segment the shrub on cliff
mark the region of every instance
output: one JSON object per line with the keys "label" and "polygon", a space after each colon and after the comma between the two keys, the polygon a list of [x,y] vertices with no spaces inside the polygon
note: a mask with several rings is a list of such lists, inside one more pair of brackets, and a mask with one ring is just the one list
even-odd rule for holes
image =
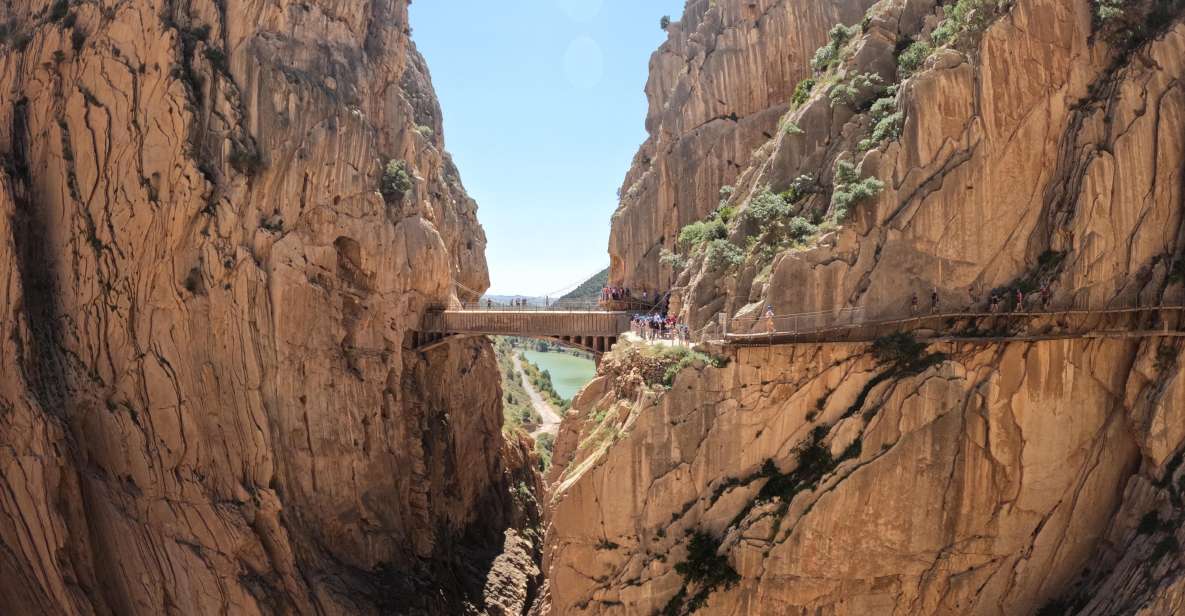
{"label": "shrub on cliff", "polygon": [[660,28],[664,31],[668,29],[672,22],[670,15],[664,15],[660,20]]}
{"label": "shrub on cliff", "polygon": [[829,42],[817,50],[811,61],[811,67],[818,72],[824,72],[833,68],[841,61],[844,46],[855,36],[860,32],[859,26],[846,26],[842,24],[838,24],[829,31]]}
{"label": "shrub on cliff", "polygon": [[816,84],[816,80],[808,77],[798,83],[794,91],[792,98],[792,107],[796,108],[800,107],[807,102]]}
{"label": "shrub on cliff", "polygon": [[836,220],[844,220],[850,208],[861,201],[876,197],[884,188],[883,182],[874,177],[860,178],[853,163],[843,160],[838,160],[836,166],[832,204],[833,215]]}
{"label": "shrub on cliff", "polygon": [[919,70],[933,51],[932,45],[924,41],[915,41],[906,48],[898,57],[898,64],[899,74],[902,79],[909,77]]}
{"label": "shrub on cliff", "polygon": [[414,186],[407,163],[401,160],[392,160],[387,163],[381,182],[380,192],[388,204],[395,204],[402,200],[406,194]]}
{"label": "shrub on cliff", "polygon": [[685,250],[689,250],[703,244],[727,237],[727,228],[723,221],[717,218],[710,218],[703,221],[698,221],[684,227],[679,234],[678,242],[680,247]]}
{"label": "shrub on cliff", "polygon": [[709,266],[715,269],[728,269],[739,267],[744,261],[744,252],[737,246],[727,239],[717,239],[710,242],[707,246],[705,253],[705,259]]}

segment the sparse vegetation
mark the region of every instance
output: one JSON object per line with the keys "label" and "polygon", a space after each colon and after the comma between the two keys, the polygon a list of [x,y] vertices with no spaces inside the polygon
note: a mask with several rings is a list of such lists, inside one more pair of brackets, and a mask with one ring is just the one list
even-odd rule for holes
{"label": "sparse vegetation", "polygon": [[859,26],[846,26],[842,24],[838,24],[830,30],[828,43],[817,50],[811,61],[811,67],[817,72],[825,72],[836,67],[842,59],[843,49],[860,31]]}
{"label": "sparse vegetation", "polygon": [[413,183],[408,164],[401,160],[392,160],[387,163],[381,182],[380,192],[390,206],[400,202],[413,187]]}
{"label": "sparse vegetation", "polygon": [[601,373],[614,376],[616,387],[621,397],[626,397],[635,393],[636,386],[641,385],[648,387],[671,387],[678,373],[690,366],[701,362],[705,365],[720,368],[727,363],[724,358],[708,355],[685,347],[619,343],[613,350],[602,358]]}
{"label": "sparse vegetation", "polygon": [[780,123],[780,130],[787,135],[797,135],[805,133],[798,124],[788,118],[784,118]]}
{"label": "sparse vegetation", "polygon": [[549,433],[541,433],[535,439],[535,452],[540,456],[540,471],[546,471],[550,467],[554,448],[555,436]]}
{"label": "sparse vegetation", "polygon": [[737,246],[727,239],[716,239],[708,243],[705,253],[705,260],[708,265],[714,269],[723,270],[738,267],[744,262],[744,253],[741,248]]}
{"label": "sparse vegetation", "polygon": [[845,219],[851,207],[862,201],[876,197],[884,188],[883,182],[874,177],[860,178],[854,164],[843,159],[837,160],[832,197],[832,216],[837,222]]}
{"label": "sparse vegetation", "polygon": [[854,75],[847,80],[836,83],[828,93],[830,99],[833,105],[846,105],[852,107],[857,107],[857,102],[869,92],[876,92],[884,82],[880,76],[874,73],[865,72]]}
{"label": "sparse vegetation", "polygon": [[1153,0],[1147,1],[1121,0],[1093,0],[1095,9],[1095,29],[1110,42],[1131,49],[1159,33],[1185,9],[1185,0]]}
{"label": "sparse vegetation", "polygon": [[707,219],[686,226],[681,230],[678,240],[679,247],[685,251],[689,251],[697,246],[727,237],[727,225],[720,217],[714,215]]}
{"label": "sparse vegetation", "polygon": [[[519,431],[524,423],[538,423],[542,420],[535,410],[517,372],[514,367],[512,356],[516,352],[509,339],[502,337],[494,337],[494,348],[501,378],[502,402],[504,420],[503,425],[503,431],[509,433]],[[539,450],[539,444],[537,440],[535,449]]]}
{"label": "sparse vegetation", "polygon": [[668,29],[672,22],[670,15],[665,15],[660,18],[660,28],[665,31]]}
{"label": "sparse vegetation", "polygon": [[779,195],[772,193],[768,187],[753,199],[744,213],[746,221],[757,230],[757,234],[751,238],[753,245],[759,248],[762,260],[767,261],[778,251],[803,244],[819,231],[819,227],[803,216],[799,215],[796,206],[806,194],[807,186],[812,180],[806,176],[802,176],[794,182],[790,188]]}
{"label": "sparse vegetation", "polygon": [[931,35],[933,43],[938,46],[947,45],[963,47],[977,39],[998,14],[1011,8],[1012,0],[959,0],[952,6],[948,7],[945,20],[941,22]]}
{"label": "sparse vegetation", "polygon": [[792,108],[798,108],[805,104],[810,97],[817,83],[815,79],[808,77],[798,83],[794,91],[792,98]]}
{"label": "sparse vegetation", "polygon": [[891,89],[892,95],[881,98],[874,102],[869,112],[872,124],[872,130],[870,136],[860,141],[857,150],[864,151],[870,150],[886,140],[895,140],[899,138],[904,120],[904,113],[897,110],[897,102],[895,90]]}
{"label": "sparse vegetation", "polygon": [[899,76],[903,79],[910,77],[922,67],[925,61],[933,53],[933,48],[927,41],[915,41],[903,50],[898,56],[898,64]]}

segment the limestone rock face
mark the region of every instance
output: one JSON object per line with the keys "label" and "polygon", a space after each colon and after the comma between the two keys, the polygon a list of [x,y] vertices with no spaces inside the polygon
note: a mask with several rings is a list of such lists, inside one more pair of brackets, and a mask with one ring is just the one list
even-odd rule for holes
{"label": "limestone rock face", "polygon": [[[586,391],[568,428],[580,434],[557,445],[556,460],[565,465],[558,480],[546,557],[554,612],[564,614],[647,614],[663,611],[683,590],[687,601],[698,592],[674,567],[688,558],[689,536],[701,532],[719,538],[719,548],[740,577],[737,585],[709,593],[701,614],[792,613],[869,614],[1028,614],[1063,597],[1082,570],[1106,570],[1117,556],[1141,561],[1147,571],[1168,570],[1180,555],[1155,552],[1161,538],[1135,530],[1130,501],[1165,502],[1182,497],[1175,483],[1157,490],[1138,470],[1156,471],[1160,462],[1146,457],[1156,433],[1181,419],[1176,390],[1182,375],[1177,366],[1154,366],[1157,346],[1123,341],[1055,341],[1025,344],[933,346],[928,352],[943,353],[940,363],[917,374],[904,374],[872,360],[861,345],[837,345],[741,349],[726,368],[686,369],[667,392],[648,391],[624,400],[602,381]],[[828,458],[816,477],[797,476],[812,445]],[[1149,395],[1172,416],[1145,422]],[[596,418],[607,415],[614,438],[602,440]],[[1096,548],[1122,546],[1108,558],[1092,560]],[[1127,613],[1103,608],[1093,613]]]}
{"label": "limestone rock face", "polygon": [[[545,563],[551,611],[560,614],[1177,614],[1182,604],[1185,436],[1178,337],[931,344],[913,364],[878,360],[869,345],[836,343],[722,351],[728,364],[719,369],[693,362],[668,388],[608,369],[578,397],[556,443]],[[985,308],[989,293],[1048,285],[1051,309],[1179,305],[1182,299],[1182,214],[1185,208],[1185,18],[1178,8],[1151,21],[1142,36],[1117,40],[1095,21],[1094,3],[1039,0],[983,3],[909,72],[898,56],[956,16],[951,2],[887,0],[856,9],[832,65],[815,73],[816,87],[767,119],[768,137],[749,142],[732,175],[717,174],[713,147],[683,149],[682,171],[665,170],[624,195],[611,240],[614,283],[673,290],[671,309],[698,330],[726,314],[733,330],[753,328],[766,304],[782,315],[855,309],[856,320],[895,317],[908,310],[911,295],[937,292],[942,308]],[[721,241],[734,245],[737,258],[714,260],[703,249],[686,249],[679,271],[662,270],[656,258],[683,226],[716,210],[724,182],[735,187],[725,204],[736,211]],[[650,115],[697,108],[671,75],[698,75],[695,61],[679,62],[659,52],[650,86],[665,93]],[[768,195],[812,232],[773,244],[750,208]],[[710,8],[691,2],[684,20],[692,29],[754,3],[720,1]],[[1099,330],[1180,329],[1180,319],[1099,321]],[[753,35],[736,55],[784,43]],[[841,193],[871,177],[866,193],[845,201]],[[951,324],[969,331],[991,331],[991,320]],[[879,125],[878,112],[898,114],[896,128]],[[823,45],[831,22],[804,38]],[[1034,333],[1060,326],[1051,318],[1031,325]],[[761,60],[751,60],[746,74],[761,74]]]}
{"label": "limestone rock face", "polygon": [[[487,288],[484,234],[443,143],[440,112],[424,62],[410,42],[406,0],[57,2],[26,0],[0,6],[0,272],[0,512],[0,611],[17,614],[410,613],[500,612],[486,604],[526,603],[532,576],[511,574],[536,548],[519,533],[537,513],[530,498],[515,498],[511,485],[529,497],[537,482],[528,444],[504,442],[493,353],[486,342],[454,343],[425,355],[411,351],[409,338],[426,306]],[[406,176],[386,172],[391,160]]]}
{"label": "limestone rock face", "polygon": [[650,136],[637,153],[621,189],[621,205],[613,217],[610,245],[612,284],[633,289],[664,290],[670,288],[672,271],[659,263],[661,248],[671,248],[680,229],[717,208],[720,188],[733,182],[749,163],[756,148],[772,138],[799,81],[810,74],[809,61],[835,23],[857,23],[876,0],[688,0],[682,19],[668,27],[669,39],[652,55],[646,93],[650,104],[646,124]]}

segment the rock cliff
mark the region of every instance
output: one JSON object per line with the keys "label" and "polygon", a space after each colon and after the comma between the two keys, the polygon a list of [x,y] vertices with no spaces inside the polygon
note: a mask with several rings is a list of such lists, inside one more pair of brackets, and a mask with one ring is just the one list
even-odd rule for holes
{"label": "rock cliff", "polygon": [[[551,611],[558,614],[1176,614],[1182,606],[1185,426],[1177,338],[944,341],[891,354],[882,346],[836,343],[722,351],[723,358],[691,357],[683,371],[664,376],[662,353],[619,349],[579,398],[556,443],[545,567]],[[798,82],[785,84],[761,133],[719,141],[751,153],[728,174],[717,172],[711,148],[662,149],[680,162],[651,177],[655,134],[676,140],[668,118],[695,113],[703,58],[663,53],[688,37],[678,27],[651,67],[652,135],[631,174],[611,240],[614,282],[672,290],[672,310],[699,330],[726,314],[731,330],[753,329],[767,304],[781,315],[816,312],[868,320],[905,313],[912,295],[937,295],[940,308],[986,308],[989,296],[1023,294],[1056,310],[1180,304],[1183,296],[1182,215],[1185,207],[1185,8],[1178,2],[1115,3],[1055,0],[850,2],[833,10],[857,12],[802,36],[821,49],[798,55]],[[785,2],[689,3],[683,26],[700,33],[751,32],[740,47],[752,52],[783,44],[756,33],[768,14],[795,14]],[[1094,324],[1099,330],[1180,329],[1175,317],[1144,322],[1116,316]],[[762,82],[765,66],[756,56],[734,72],[734,83]],[[949,324],[975,337],[997,326],[988,319]],[[1052,331],[1062,324],[1052,318],[1031,323],[1027,334]]]}
{"label": "rock cliff", "polygon": [[410,336],[426,306],[451,299],[455,281],[467,289],[486,289],[485,238],[443,143],[440,112],[424,62],[409,39],[407,0],[211,1],[136,0],[121,2],[20,0],[0,6],[0,267],[0,480],[0,610],[12,614],[518,613],[528,600],[532,578],[535,473],[528,444],[502,437],[497,368],[487,341],[457,342],[423,355],[411,349]]}

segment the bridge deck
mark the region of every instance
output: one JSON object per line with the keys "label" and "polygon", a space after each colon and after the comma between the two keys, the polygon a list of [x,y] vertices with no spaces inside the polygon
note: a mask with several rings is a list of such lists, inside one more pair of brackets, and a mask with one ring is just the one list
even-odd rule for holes
{"label": "bridge deck", "polygon": [[426,313],[421,329],[419,346],[423,349],[429,348],[452,336],[501,335],[552,339],[599,354],[609,351],[621,333],[629,330],[632,313],[603,311],[548,311],[532,309],[528,310],[448,310]]}

